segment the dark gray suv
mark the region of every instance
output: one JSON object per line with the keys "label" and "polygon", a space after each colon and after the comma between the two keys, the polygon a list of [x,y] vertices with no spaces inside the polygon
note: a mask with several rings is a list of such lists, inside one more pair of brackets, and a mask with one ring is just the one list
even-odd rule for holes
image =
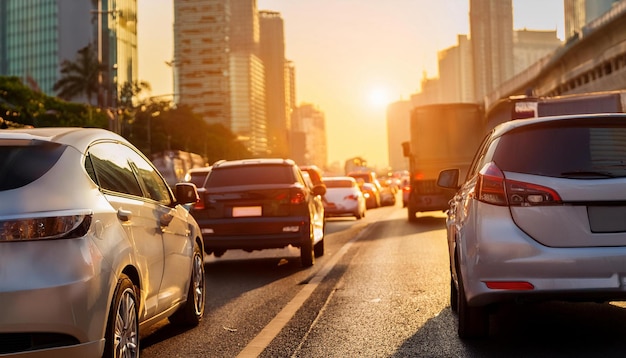
{"label": "dark gray suv", "polygon": [[321,185],[311,186],[303,177],[302,173],[294,161],[287,159],[275,159],[265,158],[216,162],[212,167],[203,188],[199,190],[200,200],[191,210],[203,233],[206,253],[219,257],[228,250],[239,249],[250,251],[285,247],[289,245],[300,248],[302,266],[307,267],[313,265],[315,258],[324,254],[324,212],[322,197],[325,193],[325,187]]}

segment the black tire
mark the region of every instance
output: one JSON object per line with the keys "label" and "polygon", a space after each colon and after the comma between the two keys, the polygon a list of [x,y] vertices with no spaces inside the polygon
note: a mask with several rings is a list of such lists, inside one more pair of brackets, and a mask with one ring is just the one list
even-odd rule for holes
{"label": "black tire", "polygon": [[458,295],[458,336],[463,339],[470,338],[483,338],[488,335],[489,327],[489,317],[488,312],[485,307],[474,307],[468,305],[460,272],[457,272],[459,284]]}
{"label": "black tire", "polygon": [[450,284],[450,303],[451,311],[455,313],[458,313],[458,292],[455,284],[453,279],[451,277]]}
{"label": "black tire", "polygon": [[168,318],[171,323],[183,326],[197,326],[200,322],[204,314],[204,309],[206,297],[204,259],[202,252],[198,244],[195,244],[192,262],[192,266],[187,299],[184,305],[177,310],[173,315]]}
{"label": "black tire", "polygon": [[319,242],[314,245],[314,256],[316,257],[320,257],[324,255],[325,248],[324,245],[324,238],[322,238]]}
{"label": "black tire", "polygon": [[417,218],[416,213],[417,215],[417,210],[410,205],[407,206],[408,221],[412,223],[417,222]]}
{"label": "black tire", "polygon": [[139,357],[139,335],[138,312],[137,289],[128,276],[122,274],[118,281],[113,297],[111,307],[108,316],[105,334],[105,344],[103,357],[107,358],[128,357]]}
{"label": "black tire", "polygon": [[305,234],[304,239],[301,245],[300,249],[301,263],[302,267],[311,267],[315,261],[313,232],[312,224],[309,224],[308,233]]}

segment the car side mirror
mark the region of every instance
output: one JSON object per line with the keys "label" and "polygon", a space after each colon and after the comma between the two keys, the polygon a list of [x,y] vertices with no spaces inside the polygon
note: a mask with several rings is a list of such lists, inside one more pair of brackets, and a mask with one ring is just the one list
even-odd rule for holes
{"label": "car side mirror", "polygon": [[450,189],[455,189],[455,190],[459,188],[459,176],[460,172],[459,169],[448,169],[440,172],[437,181],[437,185],[443,188]]}
{"label": "car side mirror", "polygon": [[326,186],[322,184],[320,184],[314,186],[312,191],[314,195],[324,196],[326,192]]}
{"label": "car side mirror", "polygon": [[177,183],[175,186],[175,191],[176,203],[182,205],[195,203],[199,201],[199,197],[197,189],[194,183],[188,183],[182,182],[184,183]]}

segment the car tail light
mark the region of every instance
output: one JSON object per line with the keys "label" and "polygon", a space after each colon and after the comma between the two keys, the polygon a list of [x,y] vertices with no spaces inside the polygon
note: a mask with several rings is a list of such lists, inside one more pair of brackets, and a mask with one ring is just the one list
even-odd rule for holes
{"label": "car tail light", "polygon": [[295,188],[290,190],[290,196],[289,200],[290,204],[296,205],[304,203],[306,200],[306,195],[302,189],[298,188]]}
{"label": "car tail light", "polygon": [[67,213],[62,213],[65,215],[57,216],[35,217],[7,219],[0,220],[0,242],[13,241],[24,241],[67,238],[75,238],[84,236],[88,231],[91,223],[92,215],[83,213],[67,215]]}
{"label": "car tail light", "polygon": [[194,204],[193,205],[193,209],[196,210],[203,210],[207,207],[205,207],[205,202],[203,197],[202,197]]}
{"label": "car tail light", "polygon": [[344,200],[357,200],[357,196],[353,194],[351,194],[346,196],[345,195]]}
{"label": "car tail light", "polygon": [[477,184],[476,197],[481,201],[495,205],[508,206],[534,206],[558,204],[562,202],[558,193],[554,190],[544,186],[523,182],[506,179],[502,171],[492,162],[488,163],[480,170]]}

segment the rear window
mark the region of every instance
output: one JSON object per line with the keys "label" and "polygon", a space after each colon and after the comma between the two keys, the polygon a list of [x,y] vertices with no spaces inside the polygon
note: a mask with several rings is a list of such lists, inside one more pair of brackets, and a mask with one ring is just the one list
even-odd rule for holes
{"label": "rear window", "polygon": [[42,176],[52,168],[62,155],[66,147],[56,143],[32,141],[11,141],[0,144],[0,191],[15,189],[29,184]]}
{"label": "rear window", "polygon": [[352,187],[354,182],[349,180],[327,180],[329,181],[324,180],[324,184],[325,184],[327,188],[348,188]]}
{"label": "rear window", "polygon": [[241,166],[235,166],[229,167],[213,168],[207,180],[206,187],[209,188],[246,185],[281,184],[292,184],[296,182],[293,169],[292,167],[284,165],[245,165]]}
{"label": "rear window", "polygon": [[189,182],[194,184],[196,187],[200,188],[204,186],[205,181],[208,174],[208,172],[191,172],[190,174],[189,172],[190,179],[189,177]]}
{"label": "rear window", "polygon": [[623,118],[618,121],[605,119],[577,120],[553,122],[547,124],[525,128],[521,128],[504,135],[499,141],[493,160],[501,170],[529,174],[566,178],[579,178],[583,179],[596,178],[621,177],[626,176],[626,122]]}

